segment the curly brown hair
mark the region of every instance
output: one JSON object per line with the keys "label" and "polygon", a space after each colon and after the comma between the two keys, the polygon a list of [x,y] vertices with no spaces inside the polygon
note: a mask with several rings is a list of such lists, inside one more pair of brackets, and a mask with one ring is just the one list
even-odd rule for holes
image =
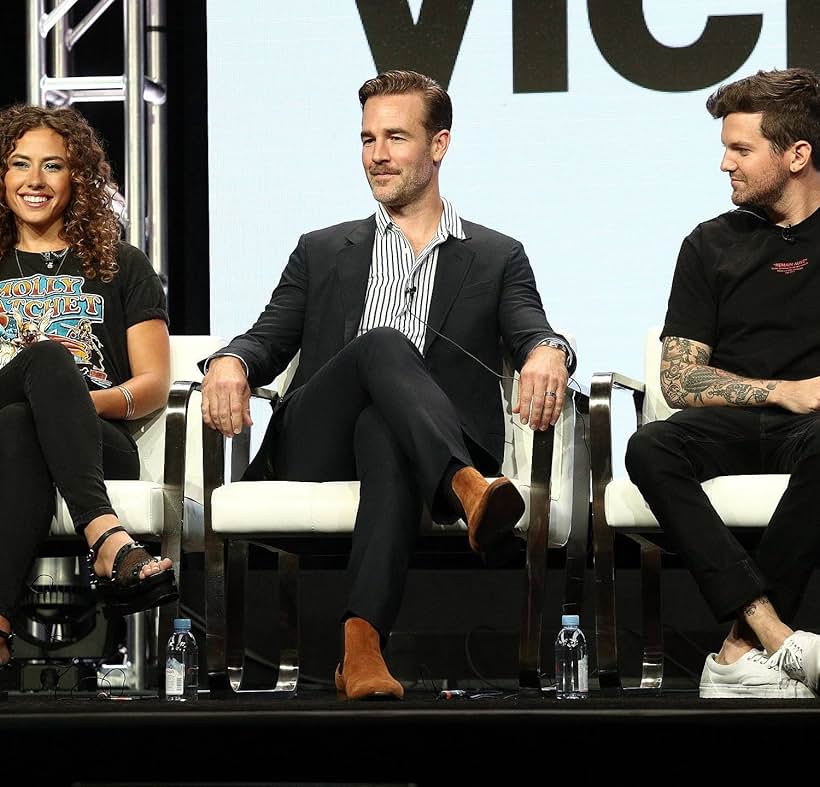
{"label": "curly brown hair", "polygon": [[103,282],[110,282],[118,270],[117,251],[120,238],[120,228],[112,206],[113,197],[117,190],[110,167],[97,134],[84,117],[72,108],[48,108],[26,105],[14,105],[0,111],[0,257],[8,252],[18,242],[16,217],[5,203],[4,179],[8,169],[9,158],[20,138],[31,129],[50,128],[62,137],[66,148],[72,189],[70,201],[63,215],[64,225],[60,235],[72,248],[73,252],[81,259],[84,276],[89,279],[99,275]]}

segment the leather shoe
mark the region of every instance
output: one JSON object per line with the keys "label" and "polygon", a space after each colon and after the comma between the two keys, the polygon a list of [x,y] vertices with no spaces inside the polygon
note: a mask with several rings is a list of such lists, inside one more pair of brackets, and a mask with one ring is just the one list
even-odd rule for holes
{"label": "leather shoe", "polygon": [[518,491],[510,480],[503,476],[489,483],[475,468],[467,466],[460,469],[453,475],[451,484],[453,493],[460,504],[468,526],[468,538],[471,549],[478,553],[485,552],[512,532],[525,510],[524,502]]}
{"label": "leather shoe", "polygon": [[344,693],[348,699],[401,700],[404,695],[404,688],[389,672],[381,652],[379,632],[363,618],[348,618],[344,625],[344,658],[342,668],[337,667],[335,675],[335,684],[338,691]]}

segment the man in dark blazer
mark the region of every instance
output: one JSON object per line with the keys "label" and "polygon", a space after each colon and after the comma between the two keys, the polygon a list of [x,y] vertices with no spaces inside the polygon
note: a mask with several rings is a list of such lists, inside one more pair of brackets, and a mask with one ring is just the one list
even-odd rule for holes
{"label": "man in dark blazer", "polygon": [[533,429],[546,430],[557,421],[574,358],[566,340],[549,329],[529,263],[520,242],[462,219],[439,193],[439,168],[449,145],[452,111],[449,96],[435,81],[414,72],[393,70],[368,81],[361,87],[363,166],[378,206],[375,216],[309,233],[301,237],[268,304],[254,326],[208,360],[202,407],[205,422],[229,437],[250,424],[249,387],[270,383],[299,351],[299,365],[291,386],[274,413],[262,445],[244,478],[314,481],[360,480],[360,497],[349,564],[352,588],[343,620],[343,653],[335,684],[352,699],[380,696],[402,698],[404,689],[388,672],[381,653],[398,611],[424,505],[437,522],[465,517],[471,548],[487,553],[509,535],[523,512],[523,501],[512,483],[502,476],[489,484],[483,476],[497,476],[503,456],[504,420],[499,384],[503,356],[508,353],[521,373],[515,413]]}

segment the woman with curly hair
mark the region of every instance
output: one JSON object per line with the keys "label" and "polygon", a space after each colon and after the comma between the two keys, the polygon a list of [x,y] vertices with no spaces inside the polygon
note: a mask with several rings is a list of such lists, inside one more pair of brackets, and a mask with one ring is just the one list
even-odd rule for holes
{"label": "woman with curly hair", "polygon": [[170,559],[156,560],[120,526],[102,479],[138,479],[139,455],[124,421],[147,415],[165,405],[169,388],[169,343],[164,291],[143,252],[122,242],[111,198],[117,191],[97,134],[76,111],[17,105],[0,112],[0,495],[3,505],[0,528],[0,664],[8,663],[12,613],[33,559],[48,533],[55,508],[55,485],[65,499],[76,529],[88,541],[91,582],[103,596],[107,614],[128,614],[174,600],[178,596]]}

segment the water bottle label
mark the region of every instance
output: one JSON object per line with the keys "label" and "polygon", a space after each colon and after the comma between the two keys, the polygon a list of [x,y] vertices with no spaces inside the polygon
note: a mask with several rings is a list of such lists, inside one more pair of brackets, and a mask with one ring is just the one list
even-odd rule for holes
{"label": "water bottle label", "polygon": [[588,693],[588,660],[585,658],[579,660],[578,667],[578,689],[580,693]]}
{"label": "water bottle label", "polygon": [[169,657],[166,662],[165,685],[166,696],[182,696],[184,692],[185,670],[184,664],[173,658]]}

